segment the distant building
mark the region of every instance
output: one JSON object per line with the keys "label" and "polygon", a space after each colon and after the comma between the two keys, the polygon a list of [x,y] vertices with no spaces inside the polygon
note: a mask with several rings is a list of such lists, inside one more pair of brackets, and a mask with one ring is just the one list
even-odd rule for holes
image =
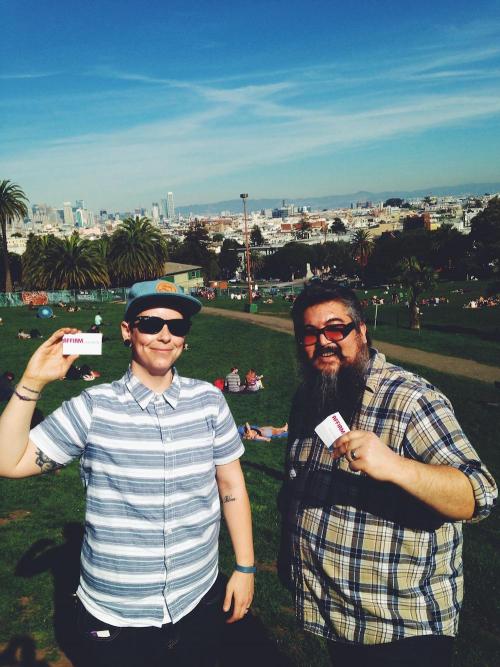
{"label": "distant building", "polygon": [[463,210],[463,226],[469,228],[471,227],[471,221],[480,213],[485,209],[483,208],[476,207]]}
{"label": "distant building", "polygon": [[168,192],[167,195],[167,218],[171,220],[175,218],[174,196],[172,192]]}
{"label": "distant building", "polygon": [[290,217],[292,217],[295,213],[296,209],[295,205],[291,204],[287,206],[284,199],[281,207],[272,210],[272,218],[280,218],[284,219]]}
{"label": "distant building", "polygon": [[160,212],[160,208],[158,203],[154,202],[152,204],[151,215],[152,219],[155,224],[159,224]]}
{"label": "distant building", "polygon": [[173,262],[165,262],[163,269],[163,274],[161,278],[183,288],[186,293],[188,293],[192,290],[203,286],[202,268],[201,266],[191,265]]}
{"label": "distant building", "polygon": [[64,202],[63,207],[64,222],[65,224],[70,226],[74,226],[75,223],[73,213],[72,203],[70,202]]}

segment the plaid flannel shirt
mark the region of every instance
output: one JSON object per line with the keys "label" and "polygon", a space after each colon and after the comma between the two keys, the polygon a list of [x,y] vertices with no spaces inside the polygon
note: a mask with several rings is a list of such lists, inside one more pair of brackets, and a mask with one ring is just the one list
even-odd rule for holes
{"label": "plaid flannel shirt", "polygon": [[[463,592],[462,523],[448,521],[394,485],[375,481],[364,475],[350,471],[345,457],[333,462],[331,455],[315,434],[311,437],[296,437],[291,429],[287,459],[289,565],[295,592],[297,618],[305,629],[334,641],[379,644],[419,635],[456,635]],[[399,455],[428,464],[448,465],[461,470],[472,483],[476,504],[473,522],[487,516],[496,502],[497,492],[495,482],[460,428],[448,399],[424,379],[387,362],[382,354],[372,350],[369,370],[360,408],[353,418],[351,428],[374,432],[383,442]]]}

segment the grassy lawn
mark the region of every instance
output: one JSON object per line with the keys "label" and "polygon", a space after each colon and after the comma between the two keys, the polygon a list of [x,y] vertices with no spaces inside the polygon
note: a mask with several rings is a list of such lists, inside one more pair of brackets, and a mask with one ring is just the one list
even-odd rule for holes
{"label": "grassy lawn", "polygon": [[[410,330],[408,324],[408,310],[403,304],[397,305],[390,304],[390,293],[386,294],[380,289],[358,291],[359,298],[371,299],[372,295],[383,296],[385,304],[377,308],[377,326],[374,330],[375,307],[370,305],[365,310],[373,338],[431,352],[435,352],[473,360],[490,365],[500,366],[500,307],[473,310],[463,308],[471,299],[486,294],[487,283],[479,281],[468,282],[441,282],[431,293],[437,296],[446,296],[449,300],[448,304],[422,307],[422,329],[418,332]],[[272,304],[266,304],[261,300],[257,302],[259,314],[289,318],[291,304],[279,296],[275,296]],[[205,306],[236,310],[243,310],[245,302],[232,300],[227,297],[219,297],[215,301],[207,302]],[[456,294],[457,289],[463,289],[463,294]]]}
{"label": "grassy lawn", "polygon": [[[58,649],[53,629],[53,599],[61,585],[60,556],[67,546],[61,534],[63,526],[84,521],[84,500],[76,464],[57,474],[24,480],[0,480],[0,532],[2,548],[0,554],[0,645],[20,634],[32,637],[38,648],[47,649],[49,659],[55,659]],[[279,526],[276,498],[280,487],[284,455],[284,441],[272,443],[246,443],[246,452],[242,460],[253,510],[258,577],[253,615],[246,624],[229,628],[227,639],[236,652],[228,649],[224,665],[235,662],[241,652],[241,642],[252,642],[259,647],[254,663],[304,667],[329,665],[322,641],[297,629],[290,594],[279,584],[276,572]],[[189,347],[177,365],[182,374],[210,381],[227,373],[231,365],[237,364],[242,373],[252,366],[264,374],[265,390],[255,395],[229,396],[228,400],[237,423],[249,421],[279,425],[286,421],[291,398],[298,379],[292,337],[258,327],[249,328],[245,323],[207,315],[196,320],[189,338]],[[488,521],[465,528],[466,594],[460,629],[456,667],[488,667],[500,664],[499,614],[500,538],[500,520],[497,512]],[[432,372],[428,369],[415,369],[439,386],[451,398],[464,429],[497,479],[500,475],[500,457],[496,427],[500,413],[500,393],[492,386]],[[0,329],[1,370],[10,369],[18,376],[35,345],[34,341],[18,341],[14,336],[19,327],[30,329],[36,326],[45,334],[66,323],[88,329],[96,311],[90,310],[58,317],[56,321],[36,320],[32,312],[18,308],[0,310],[5,323]],[[127,366],[128,353],[121,343],[118,326],[123,307],[109,304],[101,308],[109,340],[104,343],[104,356],[85,359],[101,373],[103,383],[119,377]],[[46,414],[67,398],[89,386],[86,382],[56,382],[46,388],[39,407]],[[20,560],[38,540],[52,540],[49,552],[53,554],[31,571],[19,566]],[[233,558],[227,535],[223,528],[221,539],[221,567],[226,573],[231,571]],[[249,655],[254,649],[247,644],[243,649]]]}

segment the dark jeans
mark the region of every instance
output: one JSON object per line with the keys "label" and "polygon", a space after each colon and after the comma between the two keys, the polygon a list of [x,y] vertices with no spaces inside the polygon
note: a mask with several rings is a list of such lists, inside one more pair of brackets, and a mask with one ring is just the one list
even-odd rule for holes
{"label": "dark jeans", "polygon": [[81,602],[77,601],[77,629],[81,642],[85,663],[90,667],[198,667],[211,667],[216,664],[221,635],[226,617],[222,609],[225,592],[226,578],[220,574],[213,586],[194,609],[177,623],[168,623],[160,628],[152,627],[137,628],[112,626],[97,619],[87,611]]}
{"label": "dark jeans", "polygon": [[328,646],[331,662],[334,667],[419,667],[451,667],[454,643],[454,638],[445,636],[421,636],[404,639],[393,643],[372,645],[346,644],[329,641]]}

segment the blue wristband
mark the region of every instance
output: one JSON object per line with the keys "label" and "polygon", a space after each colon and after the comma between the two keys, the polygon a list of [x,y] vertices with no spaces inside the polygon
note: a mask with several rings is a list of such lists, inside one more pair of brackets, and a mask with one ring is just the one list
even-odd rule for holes
{"label": "blue wristband", "polygon": [[256,566],[243,566],[236,564],[235,567],[235,571],[247,574],[255,574],[256,572]]}

